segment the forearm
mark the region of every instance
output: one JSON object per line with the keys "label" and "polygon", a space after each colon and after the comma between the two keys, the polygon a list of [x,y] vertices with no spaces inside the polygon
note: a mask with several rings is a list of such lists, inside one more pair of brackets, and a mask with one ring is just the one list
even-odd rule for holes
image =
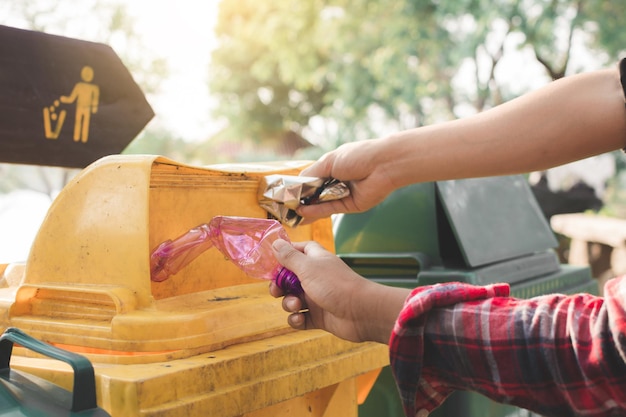
{"label": "forearm", "polygon": [[415,182],[522,173],[545,169],[594,155],[622,148],[626,143],[626,110],[624,106],[624,98],[617,70],[606,70],[568,77],[552,83],[541,89],[479,114],[451,122],[400,132],[378,142],[381,152],[376,156],[379,168],[398,187]]}
{"label": "forearm", "polygon": [[[604,299],[586,294],[572,295],[548,295],[528,300],[522,300],[494,295],[480,296],[481,288],[460,284],[450,284],[411,295],[401,314],[390,344],[392,363],[408,412],[414,412],[422,408],[433,409],[453,390],[477,391],[496,401],[509,403],[549,416],[580,415],[593,416],[622,415],[626,410],[626,366],[622,341],[626,319],[624,296],[626,289],[626,278],[617,278],[606,285]],[[412,354],[414,359],[407,363]]]}

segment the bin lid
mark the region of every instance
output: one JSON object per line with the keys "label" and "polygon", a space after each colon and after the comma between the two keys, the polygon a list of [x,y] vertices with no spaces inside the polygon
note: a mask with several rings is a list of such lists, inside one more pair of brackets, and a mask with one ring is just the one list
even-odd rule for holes
{"label": "bin lid", "polygon": [[522,175],[444,181],[436,182],[438,198],[467,267],[475,267],[547,250],[557,246],[557,241],[534,196],[526,180]]}
{"label": "bin lid", "polygon": [[366,212],[337,216],[334,226],[336,252],[344,258],[355,257],[364,258],[371,255],[387,257],[391,254],[408,254],[417,261],[421,269],[437,266],[471,269],[549,250],[557,246],[557,241],[534,196],[525,178],[519,175],[456,180],[414,184],[395,191],[382,203]]}

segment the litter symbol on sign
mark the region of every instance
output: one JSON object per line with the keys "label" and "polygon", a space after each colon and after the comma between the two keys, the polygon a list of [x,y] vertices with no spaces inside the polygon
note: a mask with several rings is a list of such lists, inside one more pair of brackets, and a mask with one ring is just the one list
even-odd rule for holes
{"label": "litter symbol on sign", "polygon": [[91,114],[97,113],[100,92],[99,87],[95,84],[91,83],[94,77],[94,70],[89,66],[84,66],[81,71],[81,81],[76,84],[69,96],[60,96],[52,105],[48,106],[43,109],[44,124],[44,134],[47,139],[58,139],[67,113],[65,109],[60,110],[61,103],[70,104],[75,103],[75,121],[73,137],[74,141],[86,143],[88,139]]}
{"label": "litter symbol on sign", "polygon": [[4,162],[82,168],[105,156],[122,152],[155,114],[141,90],[126,67],[110,46],[33,31],[24,30],[0,25],[0,161]]}

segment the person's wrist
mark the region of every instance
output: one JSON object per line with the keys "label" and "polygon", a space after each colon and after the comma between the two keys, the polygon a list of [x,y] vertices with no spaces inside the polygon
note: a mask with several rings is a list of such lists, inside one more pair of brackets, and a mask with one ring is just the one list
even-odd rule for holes
{"label": "person's wrist", "polygon": [[355,321],[361,341],[372,341],[387,344],[392,331],[398,316],[410,291],[406,289],[387,286],[370,281],[368,281],[362,287],[357,296],[355,306],[358,309],[355,313]]}
{"label": "person's wrist", "polygon": [[399,131],[391,134],[377,141],[374,152],[378,175],[383,178],[389,184],[390,192],[396,189],[403,187],[412,183],[415,169],[415,165],[412,161],[414,151],[411,149],[412,141],[408,139],[413,136],[411,131]]}

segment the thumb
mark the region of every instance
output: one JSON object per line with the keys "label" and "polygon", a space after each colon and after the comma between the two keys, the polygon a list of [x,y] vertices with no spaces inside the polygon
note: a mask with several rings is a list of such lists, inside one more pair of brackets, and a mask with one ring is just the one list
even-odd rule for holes
{"label": "thumb", "polygon": [[298,250],[288,242],[282,239],[278,239],[272,243],[272,247],[275,256],[278,262],[285,267],[290,270],[297,274],[299,274],[297,270],[299,265],[302,261],[302,257],[307,257],[303,253]]}
{"label": "thumb", "polygon": [[321,178],[329,178],[331,175],[332,168],[334,160],[333,152],[328,152],[325,154],[311,165],[302,170],[299,175],[304,176],[309,176]]}
{"label": "thumb", "polygon": [[335,200],[331,201],[308,205],[302,205],[297,208],[297,212],[303,219],[303,223],[299,224],[307,224],[319,218],[325,218],[337,213],[344,213],[348,211],[347,207],[344,200]]}

